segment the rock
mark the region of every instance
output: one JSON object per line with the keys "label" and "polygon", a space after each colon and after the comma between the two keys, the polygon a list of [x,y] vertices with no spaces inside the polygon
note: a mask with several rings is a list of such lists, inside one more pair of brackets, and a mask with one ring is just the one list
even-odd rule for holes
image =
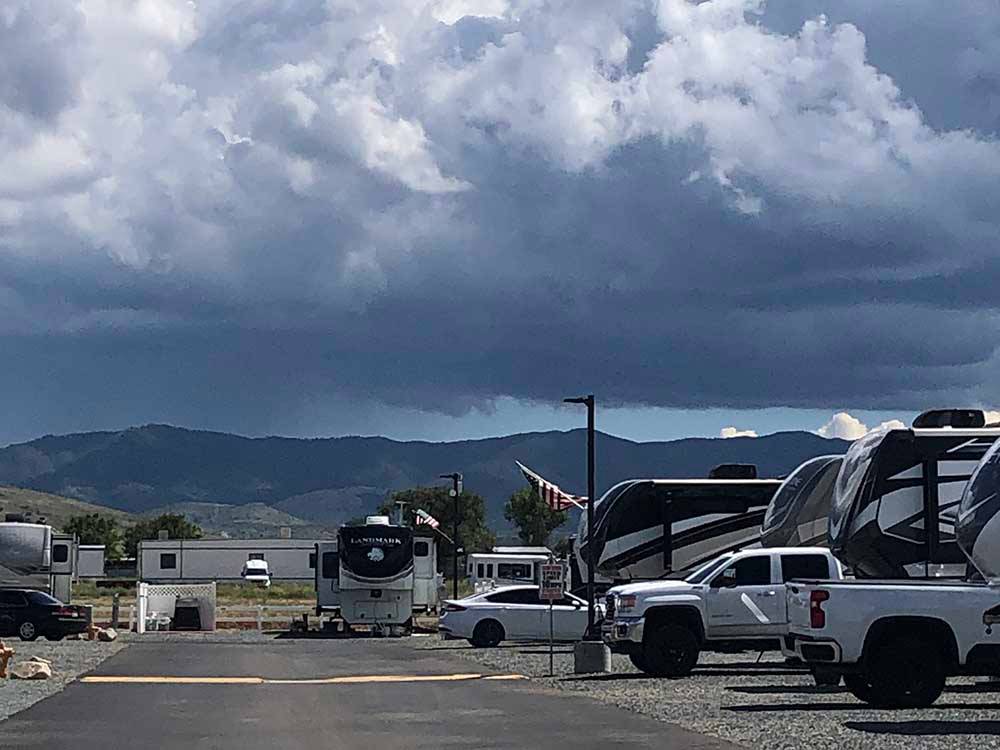
{"label": "rock", "polygon": [[13,649],[8,648],[4,642],[0,641],[0,678],[7,678],[7,666],[10,659],[14,656],[15,652]]}
{"label": "rock", "polygon": [[115,629],[111,628],[106,628],[98,631],[97,637],[99,641],[107,642],[111,642],[117,639],[118,635]]}
{"label": "rock", "polygon": [[48,679],[52,677],[52,671],[50,666],[42,662],[30,660],[26,660],[15,665],[10,671],[11,677],[15,679],[34,680]]}
{"label": "rock", "polygon": [[37,662],[45,665],[51,668],[52,664],[51,660],[46,659],[36,655],[29,658],[27,661]]}

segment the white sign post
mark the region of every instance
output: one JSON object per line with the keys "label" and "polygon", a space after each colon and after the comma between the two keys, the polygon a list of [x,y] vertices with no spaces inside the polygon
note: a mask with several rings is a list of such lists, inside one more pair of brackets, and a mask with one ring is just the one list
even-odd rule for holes
{"label": "white sign post", "polygon": [[554,635],[553,608],[554,602],[562,598],[565,590],[564,565],[557,563],[548,563],[540,566],[541,579],[539,591],[540,600],[549,602],[550,646],[549,660],[550,664],[549,676],[554,676],[553,662],[554,658]]}

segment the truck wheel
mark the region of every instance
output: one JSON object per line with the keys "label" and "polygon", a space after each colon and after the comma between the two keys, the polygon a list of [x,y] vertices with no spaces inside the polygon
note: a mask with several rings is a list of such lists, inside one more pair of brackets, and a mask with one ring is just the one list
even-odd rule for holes
{"label": "truck wheel", "polygon": [[839,686],[841,678],[840,673],[832,670],[820,668],[813,669],[813,676],[817,686]]}
{"label": "truck wheel", "polygon": [[944,689],[947,672],[943,656],[936,644],[923,638],[910,636],[893,641],[882,641],[869,658],[867,676],[871,686],[871,705],[882,708],[914,708],[927,707],[934,703]]}
{"label": "truck wheel", "polygon": [[501,624],[497,620],[488,619],[480,622],[476,625],[470,642],[476,647],[483,648],[489,648],[496,647],[504,638],[505,633]]}
{"label": "truck wheel", "polygon": [[649,674],[667,677],[681,677],[690,674],[697,662],[700,648],[697,637],[690,629],[682,625],[668,623],[659,626],[646,637],[643,648],[642,660],[647,667],[645,671]]}
{"label": "truck wheel", "polygon": [[866,675],[855,673],[848,673],[843,676],[845,686],[857,699],[865,703],[872,703],[872,687]]}
{"label": "truck wheel", "polygon": [[632,664],[643,673],[649,673],[650,671],[647,663],[644,658],[641,650],[630,651],[628,655]]}

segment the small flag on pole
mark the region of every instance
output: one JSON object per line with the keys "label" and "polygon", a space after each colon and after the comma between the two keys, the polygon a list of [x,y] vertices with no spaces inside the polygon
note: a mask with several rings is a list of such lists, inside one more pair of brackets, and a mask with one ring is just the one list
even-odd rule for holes
{"label": "small flag on pole", "polygon": [[555,484],[546,480],[519,462],[516,462],[523,475],[545,504],[554,510],[561,511],[566,510],[572,506],[580,508],[588,501],[587,497],[570,494],[562,490]]}
{"label": "small flag on pole", "polygon": [[416,525],[426,525],[433,529],[437,529],[440,524],[438,520],[422,509],[416,509]]}

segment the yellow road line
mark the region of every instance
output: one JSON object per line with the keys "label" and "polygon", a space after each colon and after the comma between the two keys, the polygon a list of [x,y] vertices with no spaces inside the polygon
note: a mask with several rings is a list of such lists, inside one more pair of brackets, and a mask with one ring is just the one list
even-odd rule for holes
{"label": "yellow road line", "polygon": [[479,680],[517,680],[528,679],[523,675],[516,674],[504,675],[484,675],[477,673],[460,673],[437,675],[365,675],[302,679],[273,679],[258,677],[211,677],[143,676],[88,676],[81,678],[80,682],[92,684],[191,684],[214,685],[325,685],[348,684],[439,682]]}
{"label": "yellow road line", "polygon": [[109,683],[142,684],[241,684],[259,685],[264,683],[264,679],[259,677],[187,677],[165,676],[86,676],[81,678],[81,682],[94,684]]}

